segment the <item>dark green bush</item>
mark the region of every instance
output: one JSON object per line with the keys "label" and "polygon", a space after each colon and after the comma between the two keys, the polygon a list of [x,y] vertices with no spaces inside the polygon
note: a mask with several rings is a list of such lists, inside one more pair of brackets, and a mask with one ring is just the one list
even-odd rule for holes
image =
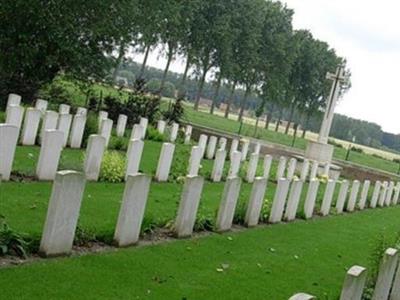
{"label": "dark green bush", "polygon": [[88,139],[90,135],[99,133],[98,132],[98,119],[97,115],[93,112],[88,112],[86,121],[85,128],[82,141],[83,146],[85,147],[87,144]]}
{"label": "dark green bush", "polygon": [[184,99],[180,97],[181,98],[176,99],[176,101],[172,104],[170,103],[168,110],[162,113],[165,120],[167,120],[169,124],[173,123],[174,122],[179,124],[184,114],[184,110],[183,101]]}
{"label": "dark green bush", "polygon": [[17,232],[12,229],[3,221],[1,221],[0,226],[0,256],[9,255],[25,258],[27,257],[27,253],[30,248],[30,243],[28,239],[24,235]]}
{"label": "dark green bush", "polygon": [[125,137],[120,137],[113,135],[110,138],[109,144],[108,148],[113,150],[126,151],[128,147],[128,139],[124,138]]}
{"label": "dark green bush", "polygon": [[157,129],[152,126],[149,126],[147,127],[146,138],[149,140],[161,142],[165,140],[165,139],[164,135],[160,133]]}

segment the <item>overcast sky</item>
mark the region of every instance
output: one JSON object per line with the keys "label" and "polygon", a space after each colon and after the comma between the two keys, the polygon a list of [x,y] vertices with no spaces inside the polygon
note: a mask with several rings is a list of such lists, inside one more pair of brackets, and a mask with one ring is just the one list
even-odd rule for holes
{"label": "overcast sky", "polygon": [[[352,88],[344,97],[338,106],[336,112],[357,118],[377,123],[382,126],[383,130],[400,135],[400,92],[398,92],[400,85],[400,22],[399,18],[400,4],[399,0],[382,0],[378,1],[364,0],[284,0],[290,8],[295,9],[294,22],[294,29],[310,29],[315,38],[326,41],[337,50],[338,54],[347,58],[348,65],[352,73]],[[149,59],[149,65],[161,68],[165,67],[165,60],[154,54]],[[171,70],[181,72],[183,68],[183,61],[178,59],[171,65]],[[141,61],[142,57],[135,55],[135,60]]]}

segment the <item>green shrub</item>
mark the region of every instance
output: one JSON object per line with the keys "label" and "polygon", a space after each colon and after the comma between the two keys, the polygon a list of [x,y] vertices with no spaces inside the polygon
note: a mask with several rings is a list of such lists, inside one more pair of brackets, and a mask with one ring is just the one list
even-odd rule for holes
{"label": "green shrub", "polygon": [[125,137],[120,137],[113,135],[110,138],[109,144],[108,148],[114,150],[126,151],[128,147],[128,139],[124,138]]}
{"label": "green shrub", "polygon": [[187,173],[188,167],[188,158],[190,155],[190,151],[189,147],[182,147],[178,148],[178,146],[175,151],[174,157],[174,161],[171,168],[170,177],[172,180],[178,183],[181,183],[182,181],[181,179],[185,177]]}
{"label": "green shrub", "polygon": [[164,135],[160,133],[157,129],[152,126],[148,126],[146,134],[146,138],[149,140],[160,142],[164,141],[165,139]]}
{"label": "green shrub", "polygon": [[233,223],[236,224],[243,225],[245,221],[246,209],[246,204],[242,202],[239,202],[237,206],[234,214]]}
{"label": "green shrub", "polygon": [[368,277],[366,286],[364,290],[363,298],[361,299],[367,300],[372,299],[373,292],[374,290],[378,275],[380,263],[386,250],[390,247],[393,248],[400,249],[400,237],[399,233],[395,239],[394,239],[383,234],[380,234],[377,239],[374,246],[369,258],[368,271]]}
{"label": "green shrub", "polygon": [[104,155],[101,167],[100,176],[100,180],[114,183],[123,182],[125,175],[125,160],[123,156],[119,153],[115,151],[107,151]]}
{"label": "green shrub", "polygon": [[90,135],[99,133],[98,132],[98,118],[95,113],[91,112],[89,112],[87,116],[84,133],[83,136],[82,143],[84,147],[87,145],[87,142]]}
{"label": "green shrub", "polygon": [[351,149],[353,151],[359,153],[364,153],[363,149],[355,147],[356,146],[352,146]]}
{"label": "green shrub", "polygon": [[179,124],[184,114],[184,110],[183,101],[184,99],[180,97],[181,98],[176,99],[176,101],[174,103],[169,105],[168,110],[163,112],[163,116],[170,124],[174,122]]}
{"label": "green shrub", "polygon": [[0,256],[8,255],[17,256],[24,258],[26,258],[30,245],[29,241],[21,234],[16,232],[12,229],[3,221],[2,221],[0,225]]}

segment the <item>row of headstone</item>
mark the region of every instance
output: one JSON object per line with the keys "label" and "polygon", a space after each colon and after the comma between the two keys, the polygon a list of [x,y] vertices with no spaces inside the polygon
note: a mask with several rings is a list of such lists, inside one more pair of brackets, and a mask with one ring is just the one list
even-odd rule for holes
{"label": "row of headstone", "polygon": [[[396,248],[388,248],[384,253],[379,266],[378,274],[372,296],[372,300],[396,300],[400,299],[400,275],[399,252]],[[367,275],[367,269],[360,266],[353,266],[347,271],[342,288],[340,296],[340,300],[361,300],[363,296]],[[289,298],[289,300],[302,300],[317,299],[314,296],[304,293],[298,293]]]}
{"label": "row of headstone", "polygon": [[[71,249],[85,183],[85,175],[74,171],[61,171],[56,174],[53,190],[49,205],[46,223],[41,244],[41,252],[47,255],[54,255],[68,253]],[[127,175],[123,198],[115,232],[114,238],[119,247],[134,244],[138,241],[141,223],[143,219],[151,181],[151,176],[137,173]],[[175,221],[174,231],[178,237],[186,237],[192,234],[203,189],[204,178],[198,175],[188,175],[186,177]],[[295,218],[300,200],[303,183],[299,178],[292,181],[286,178],[281,178],[278,182],[268,221],[273,224],[283,220],[290,221]],[[216,230],[221,232],[229,230],[232,226],[235,209],[240,194],[241,180],[235,173],[227,178],[218,211],[216,223]],[[247,227],[253,227],[259,223],[260,215],[263,205],[268,181],[267,177],[256,177],[253,183],[244,218],[244,222]],[[309,185],[304,205],[305,219],[311,218],[313,214],[319,185],[319,181],[313,178]],[[358,195],[359,182],[354,180],[346,207],[349,212],[353,211]],[[321,210],[325,207],[330,208],[333,192],[330,180],[326,189]],[[343,206],[347,197],[348,182],[343,180],[337,203]],[[171,155],[174,145],[169,143],[164,143],[161,156]],[[159,167],[155,176],[165,181],[165,170],[168,166]],[[394,198],[390,198],[390,203],[397,204],[398,190],[400,186],[397,184]],[[135,139],[136,147],[141,147],[143,142]],[[241,154],[237,150],[234,154],[240,162]],[[103,144],[99,146],[103,149],[105,138],[100,136]],[[365,182],[363,188],[364,192],[369,183]],[[323,215],[330,213],[328,209]],[[361,193],[363,197],[368,193]],[[342,192],[345,186],[346,193]],[[131,149],[135,148],[131,144]]]}

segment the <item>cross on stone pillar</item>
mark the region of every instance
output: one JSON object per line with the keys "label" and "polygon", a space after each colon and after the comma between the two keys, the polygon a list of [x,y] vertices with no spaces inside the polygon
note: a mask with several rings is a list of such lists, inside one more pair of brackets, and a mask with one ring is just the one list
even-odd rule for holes
{"label": "cross on stone pillar", "polygon": [[327,144],[330,130],[331,128],[335,109],[341,88],[342,85],[348,81],[348,77],[345,73],[345,65],[341,65],[336,69],[336,73],[327,73],[326,78],[333,81],[329,97],[327,101],[327,104],[321,127],[318,139],[319,143]]}

